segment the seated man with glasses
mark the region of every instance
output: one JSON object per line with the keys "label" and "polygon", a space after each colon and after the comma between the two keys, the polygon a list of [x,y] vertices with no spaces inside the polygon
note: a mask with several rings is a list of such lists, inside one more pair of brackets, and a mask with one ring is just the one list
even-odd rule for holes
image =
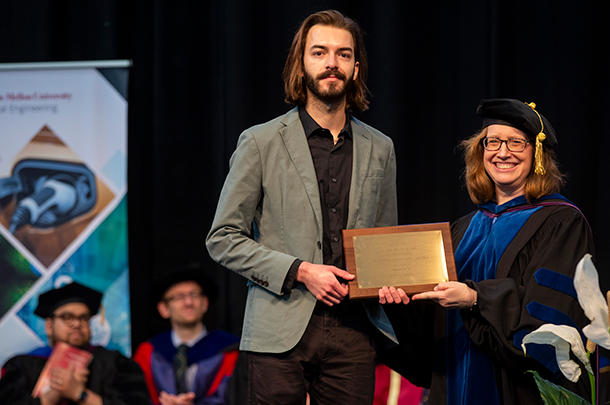
{"label": "seated man with glasses", "polygon": [[[34,313],[45,319],[45,329],[48,340],[48,346],[40,348],[29,354],[13,357],[3,366],[0,382],[0,403],[13,404],[40,404],[44,405],[73,404],[109,404],[126,405],[149,404],[144,377],[137,364],[119,353],[100,347],[90,346],[91,330],[88,320],[99,311],[102,294],[81,284],[74,282],[60,288],[48,291],[40,295],[38,305]],[[32,398],[33,390],[54,347],[61,342],[92,352],[92,358],[87,368],[82,369],[68,368],[54,368],[50,370],[50,385],[48,389],[43,389],[40,398]]]}
{"label": "seated man with glasses", "polygon": [[206,276],[204,270],[197,266],[169,273],[154,280],[150,295],[150,306],[163,318],[169,320],[171,329],[143,343],[137,348],[134,358],[144,371],[150,396],[154,404],[170,405],[215,404],[223,404],[233,402],[232,395],[234,390],[228,386],[238,357],[238,337],[220,330],[208,331],[203,322],[203,317],[217,294],[217,288],[213,280]]}

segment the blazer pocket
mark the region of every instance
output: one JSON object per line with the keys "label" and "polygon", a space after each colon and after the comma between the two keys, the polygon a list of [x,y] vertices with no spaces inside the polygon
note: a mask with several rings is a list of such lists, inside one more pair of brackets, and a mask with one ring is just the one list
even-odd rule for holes
{"label": "blazer pocket", "polygon": [[367,178],[378,178],[376,177],[383,178],[384,176],[384,170],[382,169],[378,169],[380,170],[370,170],[367,174]]}
{"label": "blazer pocket", "polygon": [[380,197],[381,188],[383,181],[383,170],[379,170],[381,171],[376,171],[376,176],[371,175],[366,177],[363,187],[363,195],[366,197],[364,202],[374,204],[374,206],[369,207],[369,212],[375,213],[378,209],[376,207],[379,201]]}

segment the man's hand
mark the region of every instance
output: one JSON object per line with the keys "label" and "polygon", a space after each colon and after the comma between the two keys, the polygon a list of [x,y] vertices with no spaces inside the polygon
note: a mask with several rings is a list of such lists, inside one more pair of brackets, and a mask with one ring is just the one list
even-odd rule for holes
{"label": "man's hand", "polygon": [[426,292],[414,295],[411,299],[414,300],[431,299],[447,309],[464,309],[471,308],[477,301],[477,292],[469,287],[465,284],[460,282],[447,282],[445,283],[440,283],[435,287],[433,292]]}
{"label": "man's hand", "polygon": [[59,404],[62,400],[62,396],[60,392],[50,387],[47,391],[40,395],[40,404],[43,405],[55,405]]}
{"label": "man's hand", "polygon": [[62,397],[76,402],[85,388],[85,385],[88,380],[89,370],[85,368],[79,368],[77,369],[73,366],[67,369],[63,368],[55,368],[51,370],[50,383],[51,389],[57,391]]}
{"label": "man's hand", "polygon": [[192,405],[195,397],[195,392],[190,392],[177,395],[172,394],[162,391],[159,396],[159,400],[161,405]]}
{"label": "man's hand", "polygon": [[378,290],[379,298],[379,304],[390,304],[394,303],[398,304],[402,303],[404,304],[408,304],[410,300],[409,298],[403,290],[399,288],[397,289],[394,287],[387,287],[385,286]]}
{"label": "man's hand", "polygon": [[296,277],[297,281],[302,282],[315,297],[326,305],[332,306],[341,302],[349,292],[349,288],[347,283],[339,281],[338,278],[348,281],[354,280],[355,276],[350,274],[346,271],[330,265],[319,265],[306,262],[302,262],[298,269]]}

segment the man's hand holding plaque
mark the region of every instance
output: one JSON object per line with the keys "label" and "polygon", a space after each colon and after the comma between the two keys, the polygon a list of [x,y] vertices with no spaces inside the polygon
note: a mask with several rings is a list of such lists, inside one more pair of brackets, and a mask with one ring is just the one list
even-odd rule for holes
{"label": "man's hand holding plaque", "polygon": [[314,264],[306,262],[302,262],[299,267],[297,274],[297,281],[301,282],[306,285],[307,289],[320,301],[329,306],[338,304],[348,295],[348,286],[339,279],[348,281],[353,280],[354,276],[334,266]]}
{"label": "man's hand holding plaque", "polygon": [[408,304],[410,301],[410,299],[403,289],[392,286],[389,287],[385,286],[378,290],[379,302],[382,304],[394,304],[392,303],[401,304],[399,303]]}

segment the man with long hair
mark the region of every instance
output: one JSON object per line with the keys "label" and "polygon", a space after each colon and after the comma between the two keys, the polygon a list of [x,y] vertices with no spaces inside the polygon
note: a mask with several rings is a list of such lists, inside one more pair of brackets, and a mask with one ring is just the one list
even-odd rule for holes
{"label": "man with long hair", "polygon": [[355,278],[345,270],[341,229],[397,225],[397,217],[394,150],[392,141],[380,132],[352,117],[351,113],[368,109],[366,77],[368,67],[361,30],[355,22],[335,10],[317,12],[306,18],[295,35],[284,70],[286,101],[298,105],[286,114],[243,132],[230,162],[231,167],[223,188],[207,243],[210,255],[222,265],[248,279],[249,290],[240,349],[246,352],[248,367],[248,397],[251,404],[305,404],[307,392],[313,404],[371,404],[373,399],[375,364],[375,342],[383,336],[396,340],[380,305],[349,301],[347,282]]}

